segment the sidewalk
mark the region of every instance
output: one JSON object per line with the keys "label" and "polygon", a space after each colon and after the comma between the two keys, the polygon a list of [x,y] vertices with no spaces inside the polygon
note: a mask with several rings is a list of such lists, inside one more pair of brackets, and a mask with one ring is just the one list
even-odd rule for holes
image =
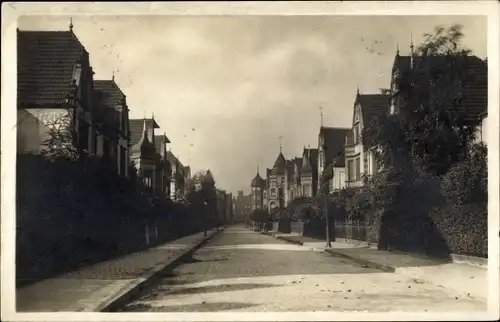
{"label": "sidewalk", "polygon": [[487,299],[488,295],[488,279],[487,266],[472,265],[465,263],[456,263],[415,254],[395,252],[373,249],[361,243],[353,244],[347,243],[340,239],[332,244],[331,249],[325,249],[325,242],[317,239],[301,236],[298,234],[285,234],[277,233],[271,235],[279,239],[286,240],[292,243],[302,242],[304,247],[310,247],[314,249],[323,249],[333,255],[345,257],[355,261],[360,264],[380,269],[387,272],[404,275],[413,279],[417,283],[430,283],[448,289],[453,290],[464,295],[477,298]]}
{"label": "sidewalk", "polygon": [[118,258],[83,267],[73,271],[29,285],[16,289],[16,304],[18,312],[102,311],[132,291],[154,275],[177,260],[181,256],[195,248],[201,243],[215,235],[217,230],[209,230],[207,237],[203,237],[203,232],[181,238],[144,251],[134,253]]}

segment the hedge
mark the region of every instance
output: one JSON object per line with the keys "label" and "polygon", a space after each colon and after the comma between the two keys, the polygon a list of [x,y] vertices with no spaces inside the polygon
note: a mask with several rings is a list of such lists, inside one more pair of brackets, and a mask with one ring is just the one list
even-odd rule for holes
{"label": "hedge", "polygon": [[159,235],[156,239],[150,238],[151,243],[159,243],[179,234],[188,233],[201,229],[203,225],[195,220],[196,215],[187,206],[159,202],[152,207],[143,195],[138,194],[133,182],[122,180],[110,174],[106,164],[100,163],[87,163],[86,172],[82,163],[60,159],[51,160],[38,155],[17,155],[16,244],[16,271],[18,279],[37,280],[68,269],[84,261],[93,260],[139,250],[147,246],[145,242],[145,226],[147,222],[157,226]]}

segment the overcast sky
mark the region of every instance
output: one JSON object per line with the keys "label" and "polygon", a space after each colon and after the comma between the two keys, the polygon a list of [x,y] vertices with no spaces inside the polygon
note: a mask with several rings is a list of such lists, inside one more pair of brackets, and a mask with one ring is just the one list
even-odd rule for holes
{"label": "overcast sky", "polygon": [[[126,94],[132,118],[141,118],[152,114],[172,142],[170,147],[186,166],[190,162],[194,170],[211,168],[218,187],[234,193],[241,189],[247,192],[259,162],[262,177],[266,167],[271,167],[279,151],[278,136],[283,136],[283,152],[287,158],[300,155],[304,146],[316,147],[320,123],[320,105],[324,111],[324,125],[346,127],[350,125],[355,92],[358,85],[361,93],[377,93],[379,88],[388,86],[397,42],[403,55],[408,53],[410,33],[417,45],[422,39],[422,33],[432,31],[434,25],[460,23],[464,26],[465,37],[463,44],[481,58],[486,57],[486,19],[472,16],[372,16],[211,16],[134,16],[102,17],[75,16],[73,20],[74,31],[89,52],[96,79],[110,79],[113,68],[117,70],[116,81]],[[68,30],[69,17],[54,16],[20,18],[20,30]]]}

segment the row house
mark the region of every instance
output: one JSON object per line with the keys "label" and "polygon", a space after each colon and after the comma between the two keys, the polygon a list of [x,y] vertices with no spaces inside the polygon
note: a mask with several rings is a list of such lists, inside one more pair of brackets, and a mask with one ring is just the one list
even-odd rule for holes
{"label": "row house", "polygon": [[119,175],[128,176],[127,167],[123,161],[127,159],[129,138],[128,127],[128,109],[125,96],[113,80],[93,80],[94,73],[90,63],[89,53],[78,39],[71,26],[69,31],[17,31],[17,65],[18,70],[17,85],[17,145],[18,153],[70,153],[72,157],[80,157],[94,156],[112,161]]}
{"label": "row house", "polygon": [[296,157],[287,161],[281,151],[278,155],[272,168],[266,168],[266,179],[261,178],[258,168],[255,178],[251,182],[251,209],[265,209],[270,212],[277,208],[284,208],[289,202],[298,197],[312,197],[317,193],[318,177],[318,149],[304,147],[303,152],[301,157]]}
{"label": "row house", "polygon": [[318,170],[317,166],[318,154],[318,150],[304,147],[303,152],[301,157],[296,157],[290,160],[287,160],[287,175],[285,178],[285,206],[292,200],[298,197],[311,197],[315,195],[317,190],[317,179]]}

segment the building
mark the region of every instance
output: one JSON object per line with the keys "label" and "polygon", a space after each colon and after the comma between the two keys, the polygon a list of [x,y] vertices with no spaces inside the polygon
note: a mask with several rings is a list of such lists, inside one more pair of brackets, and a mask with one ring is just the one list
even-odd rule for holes
{"label": "building", "polygon": [[183,199],[186,194],[189,190],[186,189],[187,180],[186,179],[187,177],[185,173],[186,169],[179,159],[174,155],[172,151],[167,151],[167,159],[169,162],[171,167],[170,186],[170,198],[174,201],[178,201]]}
{"label": "building", "polygon": [[77,155],[86,155],[90,152],[95,153],[96,148],[93,144],[95,135],[92,125],[92,108],[93,72],[89,58],[89,54],[73,32],[71,23],[68,31],[17,31],[17,112],[18,116],[17,127],[17,148],[19,153],[39,153],[43,151],[47,152],[61,147],[68,148]]}
{"label": "building", "polygon": [[280,151],[277,157],[273,167],[270,171],[268,178],[269,186],[267,194],[267,209],[271,211],[276,208],[285,208],[285,189],[286,187],[285,182],[287,162],[282,153],[280,147]]}
{"label": "building", "polygon": [[369,149],[363,143],[361,139],[361,134],[365,126],[377,117],[388,113],[391,99],[389,95],[375,94],[360,94],[358,89],[354,102],[352,125],[351,130],[346,132],[345,141],[345,159],[346,175],[347,179],[346,186],[351,187],[357,187],[363,185],[363,177],[372,175],[379,169],[373,152],[373,148]]}
{"label": "building", "polygon": [[234,214],[235,220],[241,222],[245,222],[247,217],[251,212],[252,206],[252,200],[251,195],[244,195],[244,191],[238,191],[237,196],[235,199],[235,203],[234,208],[235,209]]}
{"label": "building", "polygon": [[[266,168],[266,179],[261,182],[264,189],[262,193],[262,203],[265,209],[270,213],[277,208],[284,208],[294,199],[298,197],[312,197],[317,194],[318,182],[318,149],[304,147],[301,157],[295,157],[287,161],[281,151],[281,149],[272,169]],[[261,190],[257,187],[253,187],[254,181],[258,181],[256,177],[252,182],[252,195],[256,192]],[[254,197],[252,205],[258,204]]]}
{"label": "building", "polygon": [[130,129],[131,137],[130,141],[131,149],[130,161],[136,168],[138,177],[142,182],[143,190],[152,197],[160,195],[162,190],[158,191],[157,180],[157,165],[159,161],[155,146],[155,140],[154,129],[159,127],[153,118],[149,119],[143,118],[145,119],[134,119],[130,120]]}
{"label": "building", "polygon": [[325,170],[332,170],[333,178],[329,180],[329,191],[332,192],[340,190],[346,187],[346,180],[347,182],[345,163],[345,139],[351,129],[347,128],[326,127],[322,126],[320,129],[318,137],[318,172],[317,181],[319,190],[321,183],[321,176]]}
{"label": "building", "polygon": [[[479,119],[480,124],[476,130],[476,137],[477,141],[486,142],[487,125],[488,87],[488,68],[487,60],[483,60],[476,56],[472,55],[458,57],[455,63],[460,65],[461,96],[457,97],[454,108],[462,115],[465,121],[470,123],[475,126]],[[416,55],[413,51],[413,45],[411,45],[411,51],[409,56],[401,56],[397,50],[392,68],[392,74],[390,88],[392,96],[390,110],[390,114],[398,114],[404,103],[403,99],[398,93],[398,79],[407,75],[415,68],[424,68],[431,72],[440,68],[444,65],[449,64],[445,55],[434,55],[425,57]]]}
{"label": "building", "polygon": [[255,177],[251,182],[251,210],[264,209],[265,209],[264,204],[264,196],[265,184],[265,180],[261,178],[259,171],[259,168],[257,168],[257,173]]}
{"label": "building", "polygon": [[94,99],[93,118],[92,122],[96,133],[94,140],[95,152],[97,156],[114,160],[118,174],[124,177],[128,177],[129,143],[130,138],[129,123],[129,110],[126,101],[126,96],[121,90],[115,82],[114,77],[110,80],[94,80]]}
{"label": "building", "polygon": [[167,157],[167,144],[171,143],[165,133],[162,135],[155,135],[155,148],[157,155],[157,160],[158,162],[156,166],[158,170],[156,173],[157,190],[161,191],[161,196],[166,198],[170,198],[170,186],[172,171],[171,165]]}

